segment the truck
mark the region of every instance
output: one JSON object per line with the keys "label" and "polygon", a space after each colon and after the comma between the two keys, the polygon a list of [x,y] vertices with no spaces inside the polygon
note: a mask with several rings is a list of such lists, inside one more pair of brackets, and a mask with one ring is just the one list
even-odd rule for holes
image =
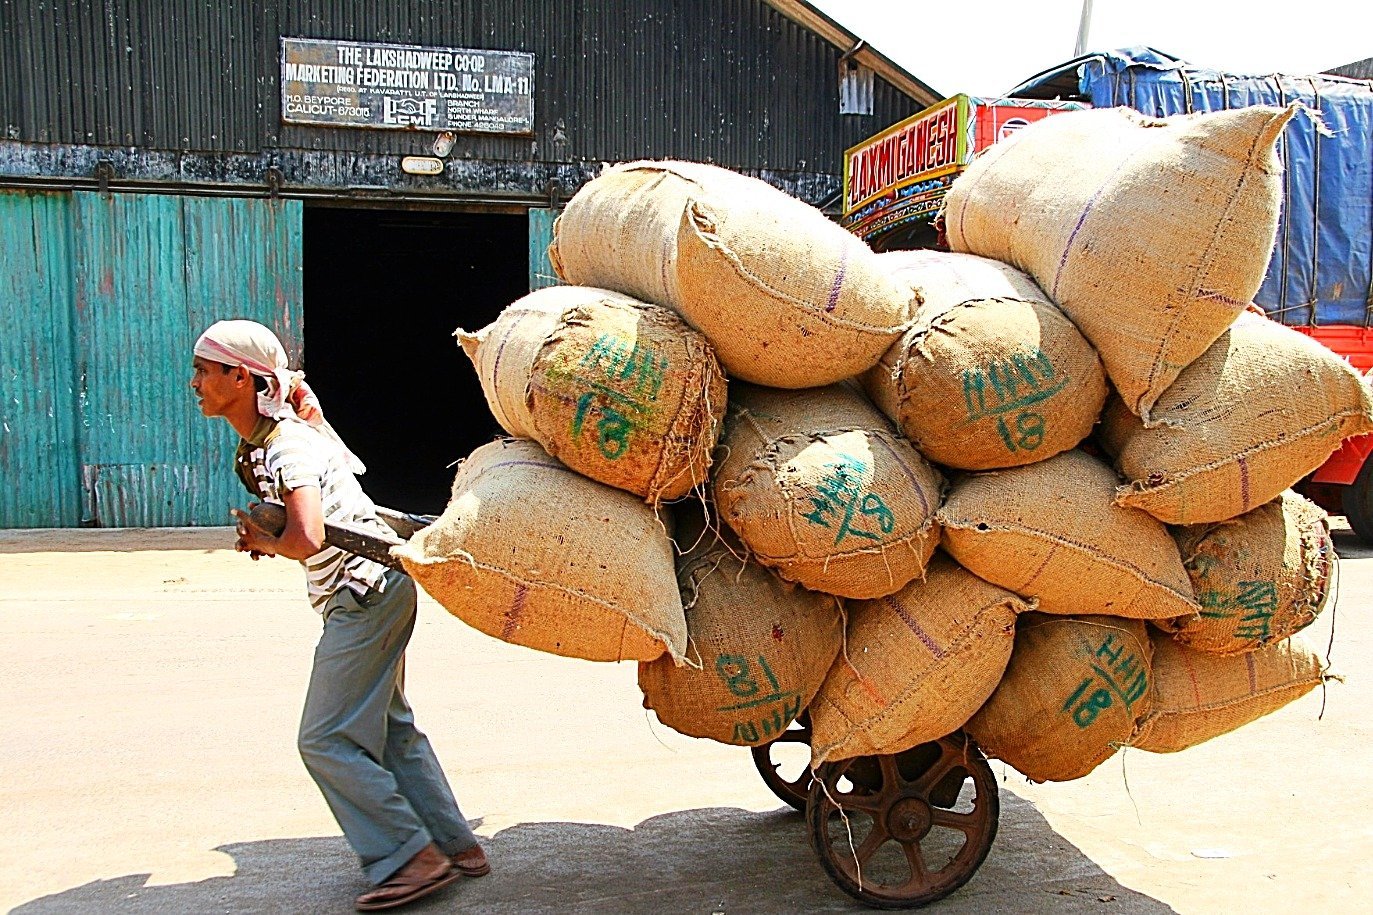
{"label": "truck", "polygon": [[942,100],[847,149],[844,156],[841,225],[879,251],[939,246],[941,242],[933,221],[951,184],[979,152],[1030,123],[1061,112],[1090,107],[1075,101],[1014,99],[958,94]]}
{"label": "truck", "polygon": [[[1154,118],[1264,104],[1282,107],[1296,102],[1306,110],[1288,125],[1278,147],[1284,166],[1282,209],[1274,251],[1255,303],[1271,318],[1313,337],[1367,376],[1373,368],[1373,81],[1329,75],[1237,74],[1194,65],[1153,48],[1137,47],[1084,54],[1028,79],[995,101],[995,106],[1040,105],[1044,115],[1071,108],[1127,106]],[[1349,439],[1321,466],[1296,487],[1331,514],[1343,514],[1358,538],[1373,543],[1373,434]],[[937,245],[934,224],[900,212],[900,189],[846,201],[845,222],[878,249]],[[906,180],[909,188],[934,188],[929,175],[917,174]],[[865,149],[863,143],[846,154],[846,192],[851,157]],[[957,163],[961,169],[976,151],[971,145]],[[934,207],[925,203],[920,214],[932,214]]]}

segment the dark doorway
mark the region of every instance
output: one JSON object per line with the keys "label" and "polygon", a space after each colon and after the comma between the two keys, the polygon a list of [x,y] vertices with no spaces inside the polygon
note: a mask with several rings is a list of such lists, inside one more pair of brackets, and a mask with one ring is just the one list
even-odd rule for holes
{"label": "dark doorway", "polygon": [[914,220],[869,240],[873,249],[879,252],[922,249],[948,250],[948,246],[941,238],[939,230],[929,220]]}
{"label": "dark doorway", "polygon": [[361,483],[376,503],[407,511],[437,513],[446,505],[454,473],[451,465],[502,432],[486,405],[474,368],[451,334],[459,326],[472,331],[488,325],[505,306],[528,292],[528,229],[524,215],[377,210],[306,206],[303,223],[305,368],[332,425],[369,468]]}

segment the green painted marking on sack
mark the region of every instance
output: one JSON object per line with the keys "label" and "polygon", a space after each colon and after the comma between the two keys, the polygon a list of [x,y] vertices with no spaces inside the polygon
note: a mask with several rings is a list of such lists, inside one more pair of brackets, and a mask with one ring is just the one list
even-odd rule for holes
{"label": "green painted marking on sack", "polygon": [[966,412],[969,420],[976,420],[984,416],[1017,411],[1047,399],[1063,389],[1071,380],[1066,376],[1060,377],[1046,354],[1037,349],[1028,354],[1017,354],[1006,360],[993,361],[976,368],[965,370],[963,377]]}
{"label": "green painted marking on sack", "polygon": [[590,371],[598,370],[605,378],[621,382],[634,378],[632,389],[625,391],[643,400],[656,400],[669,369],[669,358],[653,347],[642,345],[638,340],[630,341],[615,334],[606,333],[601,335],[585,353],[579,363],[580,368]]}
{"label": "green painted marking on sack", "polygon": [[1233,594],[1214,589],[1198,592],[1198,600],[1202,608],[1200,615],[1206,619],[1219,620],[1239,618],[1234,634],[1236,639],[1265,641],[1270,638],[1272,617],[1278,606],[1278,597],[1276,583],[1270,580],[1238,581],[1238,591]]}
{"label": "green painted marking on sack", "polygon": [[[808,498],[812,507],[811,511],[802,514],[803,518],[815,525],[836,530],[834,544],[838,545],[847,535],[880,542],[883,535],[890,534],[895,528],[894,514],[878,494],[864,493],[863,477],[868,471],[868,463],[858,458],[840,452],[837,460],[824,465],[824,474]],[[880,534],[856,525],[865,521],[875,523]]]}
{"label": "green painted marking on sack", "polygon": [[[630,433],[635,429],[635,423],[613,407],[603,403],[599,408],[601,419],[596,423],[597,443],[601,454],[611,460],[619,459],[628,449]],[[572,425],[573,438],[580,437],[586,415],[596,397],[597,391],[588,391],[579,398]]]}
{"label": "green painted marking on sack", "polygon": [[1239,581],[1239,592],[1236,597],[1236,604],[1247,612],[1241,617],[1240,625],[1236,627],[1235,636],[1240,639],[1266,641],[1271,637],[1271,624],[1273,615],[1278,606],[1278,595],[1275,581]]}
{"label": "green painted marking on sack", "polygon": [[568,372],[567,378],[585,391],[577,398],[571,429],[573,439],[581,437],[592,409],[601,416],[595,425],[597,447],[605,458],[615,461],[629,450],[631,435],[657,411],[656,402],[670,364],[669,357],[655,349],[610,333],[603,333],[585,352],[579,362],[577,371]]}
{"label": "green painted marking on sack", "polygon": [[1069,713],[1077,726],[1083,730],[1094,724],[1102,711],[1113,706],[1118,698],[1128,711],[1148,690],[1148,676],[1144,665],[1133,651],[1128,652],[1113,633],[1107,635],[1092,655],[1090,666],[1092,673],[1083,679],[1062,706],[1062,711]]}
{"label": "green painted marking on sack", "polygon": [[[741,697],[750,697],[755,695],[761,690],[752,672],[752,659],[746,656],[723,653],[717,656],[715,665],[716,673],[733,695]],[[781,687],[763,655],[757,655],[756,661],[766,677],[774,692],[780,692]],[[746,704],[728,707],[729,709],[746,707]]]}
{"label": "green painted marking on sack", "polygon": [[734,722],[730,742],[752,744],[779,737],[801,712],[801,701],[798,694],[788,693],[780,709],[775,707],[770,714],[760,719],[750,718]]}
{"label": "green painted marking on sack", "polygon": [[1014,438],[1003,417],[998,417],[996,426],[1003,443],[1009,452],[1013,453],[1019,450],[1031,451],[1037,449],[1043,442],[1045,431],[1045,418],[1040,414],[1029,411],[1016,415],[1015,422],[1018,438]]}

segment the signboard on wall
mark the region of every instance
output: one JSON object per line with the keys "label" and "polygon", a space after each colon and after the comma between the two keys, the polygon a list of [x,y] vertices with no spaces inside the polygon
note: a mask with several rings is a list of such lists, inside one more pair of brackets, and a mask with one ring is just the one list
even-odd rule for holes
{"label": "signboard on wall", "polygon": [[869,241],[904,224],[933,219],[954,180],[979,152],[1023,126],[1057,112],[1088,107],[1078,103],[1016,99],[986,99],[960,94],[933,105],[845,151],[843,197],[845,227]]}
{"label": "signboard on wall", "polygon": [[282,37],[281,42],[281,85],[282,121],[294,124],[532,135],[533,131],[534,54],[525,52],[426,47]]}

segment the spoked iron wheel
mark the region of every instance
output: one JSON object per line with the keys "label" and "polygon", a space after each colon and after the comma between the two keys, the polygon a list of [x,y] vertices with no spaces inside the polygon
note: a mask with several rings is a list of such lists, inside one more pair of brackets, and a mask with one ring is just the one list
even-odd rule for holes
{"label": "spoked iron wheel", "polygon": [[[764,782],[777,797],[798,811],[805,812],[807,806],[812,780],[808,750],[811,739],[811,729],[808,711],[804,711],[775,741],[751,748],[755,765]],[[803,754],[801,747],[808,748]]]}
{"label": "spoked iron wheel", "polygon": [[887,909],[914,908],[942,899],[966,883],[985,860],[997,832],[1000,801],[994,775],[977,746],[961,732],[896,755],[857,758],[822,765],[815,774],[807,809],[809,836],[824,868],[841,889],[870,907]]}

